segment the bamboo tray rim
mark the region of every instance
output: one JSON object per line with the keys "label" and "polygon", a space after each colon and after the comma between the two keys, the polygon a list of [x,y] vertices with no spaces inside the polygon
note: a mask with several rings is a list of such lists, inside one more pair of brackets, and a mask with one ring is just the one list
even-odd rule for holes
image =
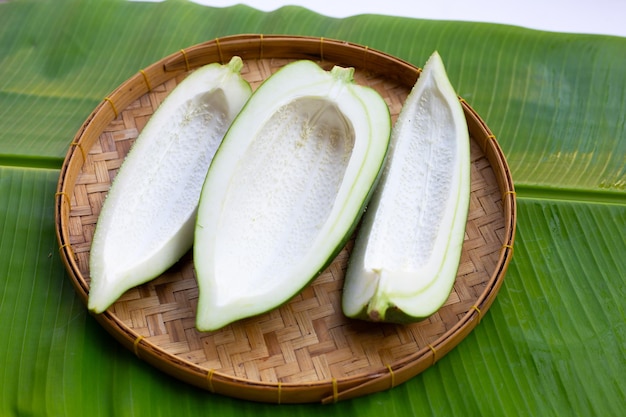
{"label": "bamboo tray rim", "polygon": [[[143,360],[186,382],[226,395],[263,402],[333,402],[391,388],[411,378],[434,364],[452,349],[471,332],[490,307],[499,289],[513,254],[516,218],[516,200],[512,177],[505,158],[496,138],[481,118],[464,99],[460,98],[470,131],[479,132],[482,140],[479,144],[494,171],[502,199],[505,232],[498,260],[483,292],[459,321],[433,342],[400,360],[364,375],[338,377],[302,383],[256,381],[207,369],[183,358],[173,355],[150,342],[127,326],[110,309],[94,318],[121,343]],[[93,140],[134,101],[171,79],[205,64],[213,62],[225,63],[234,55],[240,56],[244,61],[276,58],[287,59],[308,59],[348,66],[354,66],[363,71],[373,71],[379,75],[384,74],[410,88],[420,74],[419,68],[397,57],[360,45],[338,40],[315,37],[253,34],[244,34],[218,38],[180,50],[139,71],[104,98],[79,129],[70,145],[61,170],[55,198],[55,222],[60,254],[76,290],[85,304],[90,286],[80,270],[68,229],[69,216],[72,209],[72,194],[80,168],[87,162],[88,140]],[[317,387],[319,392],[313,400],[308,397],[301,401],[300,391]]]}

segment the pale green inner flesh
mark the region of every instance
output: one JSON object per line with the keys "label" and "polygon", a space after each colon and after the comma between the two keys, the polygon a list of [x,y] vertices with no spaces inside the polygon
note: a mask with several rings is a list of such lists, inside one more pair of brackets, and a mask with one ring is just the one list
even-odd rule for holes
{"label": "pale green inner flesh", "polygon": [[[409,272],[423,270],[431,261],[439,262],[441,254],[435,253],[441,222],[456,197],[455,178],[449,171],[457,169],[455,130],[448,128],[454,125],[453,115],[438,90],[426,89],[422,97],[407,110],[409,117],[402,122],[402,140],[394,145],[392,159],[386,177],[385,188],[380,199],[375,221],[372,228],[370,244],[365,259],[365,269]],[[426,286],[430,282],[414,282],[415,278],[433,279],[437,274],[401,275],[412,282],[401,283],[396,281],[394,286],[399,284],[403,291],[410,290],[402,284],[409,284],[413,290]],[[442,104],[433,107],[433,102]],[[437,268],[437,264],[430,267]],[[449,231],[442,235],[447,236]]]}
{"label": "pale green inner flesh", "polygon": [[[110,265],[119,270],[144,261],[141,256],[149,256],[172,237],[195,210],[206,172],[228,126],[226,100],[222,89],[193,97],[178,108],[167,118],[158,120],[158,124],[145,127],[153,130],[149,142],[135,144],[144,147],[141,158],[133,158],[132,164],[123,165],[117,178],[124,176],[124,185],[115,183],[108,198],[123,198],[125,203],[116,205],[121,212],[115,218],[115,227],[109,229],[107,252],[103,259],[116,259]],[[120,187],[120,193],[113,196],[116,187]],[[146,153],[146,147],[153,148]]]}
{"label": "pale green inner flesh", "polygon": [[303,259],[329,216],[349,161],[354,145],[354,128],[333,102],[318,98],[308,97],[293,101],[284,106],[263,125],[242,158],[230,183],[222,211],[223,217],[217,233],[215,275],[224,280],[220,286],[220,303],[226,304],[244,294],[249,298],[267,292],[268,288],[278,287],[286,279],[304,279],[308,277],[291,277],[288,271]]}

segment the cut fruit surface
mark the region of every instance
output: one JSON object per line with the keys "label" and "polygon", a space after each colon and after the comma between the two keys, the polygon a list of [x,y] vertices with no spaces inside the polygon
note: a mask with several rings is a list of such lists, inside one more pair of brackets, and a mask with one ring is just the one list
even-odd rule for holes
{"label": "cut fruit surface", "polygon": [[88,308],[95,313],[103,312],[126,291],[159,275],[176,262],[192,246],[196,211],[200,193],[209,165],[226,131],[251,94],[251,86],[239,75],[243,64],[239,57],[234,57],[228,65],[211,64],[194,71],[171,92],[149,120],[124,161],[110,188],[99,216],[90,252],[90,287]]}
{"label": "cut fruit surface", "polygon": [[374,321],[405,322],[417,321],[432,314],[440,308],[449,296],[456,277],[464,238],[470,195],[470,156],[468,128],[459,100],[448,78],[440,56],[436,51],[429,59],[404,105],[392,132],[391,151],[379,184],[369,205],[357,237],[346,274],[342,299],[343,311],[346,316]]}
{"label": "cut fruit surface", "polygon": [[194,260],[200,290],[196,326],[201,330],[214,330],[236,320],[265,312],[289,300],[329,264],[349,237],[378,178],[387,150],[391,127],[388,107],[378,92],[353,83],[353,68],[334,67],[329,73],[311,61],[297,61],[284,67],[265,81],[254,94],[233,123],[211,165],[202,192],[195,235]]}

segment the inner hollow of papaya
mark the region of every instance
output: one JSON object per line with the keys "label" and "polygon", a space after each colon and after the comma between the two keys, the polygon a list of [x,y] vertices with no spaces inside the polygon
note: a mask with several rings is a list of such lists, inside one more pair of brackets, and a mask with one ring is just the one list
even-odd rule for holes
{"label": "inner hollow of papaya", "polygon": [[[145,151],[150,147],[150,157],[135,157],[122,168],[126,170],[125,182],[133,181],[132,194],[128,191],[121,196],[133,195],[122,204],[111,204],[112,208],[123,213],[134,213],[133,217],[118,213],[114,218],[118,225],[108,231],[108,254],[117,261],[110,264],[112,268],[123,270],[138,265],[143,270],[146,263],[154,263],[153,257],[163,256],[157,251],[173,238],[178,226],[191,221],[200,194],[203,178],[228,126],[226,100],[224,90],[216,89],[196,96],[181,103],[167,114],[161,112],[161,118],[151,119],[151,136],[135,146],[143,146]],[[138,253],[145,254],[147,258],[138,258]],[[139,223],[138,218],[148,220]]]}
{"label": "inner hollow of papaya", "polygon": [[271,287],[290,278],[289,271],[307,252],[331,213],[354,147],[355,137],[353,125],[334,103],[323,98],[307,97],[294,100],[283,106],[262,124],[239,163],[223,207],[223,216],[217,235],[216,276],[234,278],[228,281],[229,293],[235,296],[244,292],[250,295],[265,292]]}

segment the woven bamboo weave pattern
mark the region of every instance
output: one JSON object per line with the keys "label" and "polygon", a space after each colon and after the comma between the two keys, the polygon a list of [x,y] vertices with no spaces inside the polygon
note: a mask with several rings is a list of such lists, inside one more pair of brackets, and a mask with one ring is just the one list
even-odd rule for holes
{"label": "woven bamboo weave pattern", "polygon": [[[127,292],[111,309],[117,318],[148,342],[182,359],[214,372],[248,380],[286,383],[307,383],[376,372],[413,354],[439,338],[454,325],[469,311],[485,288],[500,255],[503,243],[504,223],[502,216],[502,197],[491,166],[476,141],[471,141],[472,189],[469,215],[463,252],[455,288],[444,307],[425,321],[406,326],[365,323],[346,319],[341,312],[341,293],[344,273],[352,244],[352,239],[325,272],[286,305],[263,315],[240,321],[216,332],[200,333],[195,328],[195,315],[198,292],[190,253],[167,272],[155,280]],[[89,277],[88,260],[90,243],[100,209],[112,180],[135,139],[159,104],[181,79],[183,75],[158,86],[123,110],[100,135],[96,143],[87,152],[87,160],[78,175],[71,199],[70,225],[70,239],[80,270],[85,277]],[[354,76],[357,82],[374,88],[384,97],[395,119],[408,92],[404,86],[357,71]],[[242,73],[254,88],[288,61],[282,58],[246,61]]]}

